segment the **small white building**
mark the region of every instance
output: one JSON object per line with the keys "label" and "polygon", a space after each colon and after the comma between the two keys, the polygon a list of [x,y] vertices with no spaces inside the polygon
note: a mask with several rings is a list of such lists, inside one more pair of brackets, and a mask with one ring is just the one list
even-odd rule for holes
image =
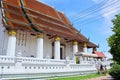
{"label": "small white building", "polygon": [[[58,76],[69,75],[73,75],[87,73],[93,73],[97,71],[95,64],[95,60],[97,59],[98,55],[94,54],[92,54],[95,50],[96,52],[97,45],[96,45],[91,42],[84,36],[78,31],[74,28],[67,18],[63,13],[58,11],[51,7],[36,0],[3,0],[1,1],[0,14],[0,63],[0,72],[1,78],[6,78],[35,77]],[[89,53],[88,52],[88,48],[93,48],[93,52]]]}

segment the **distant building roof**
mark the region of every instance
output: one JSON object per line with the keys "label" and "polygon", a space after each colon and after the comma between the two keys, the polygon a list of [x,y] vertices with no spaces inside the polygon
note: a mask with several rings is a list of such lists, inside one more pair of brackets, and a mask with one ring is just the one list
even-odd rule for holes
{"label": "distant building roof", "polygon": [[102,58],[106,57],[105,56],[103,52],[99,52],[96,51],[93,53],[97,54],[98,57]]}

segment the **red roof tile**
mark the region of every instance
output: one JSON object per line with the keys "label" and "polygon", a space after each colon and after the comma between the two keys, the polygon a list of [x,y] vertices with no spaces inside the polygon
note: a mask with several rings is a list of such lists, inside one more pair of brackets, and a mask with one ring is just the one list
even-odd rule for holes
{"label": "red roof tile", "polygon": [[101,52],[99,52],[95,51],[94,53],[98,55],[97,56],[102,58],[106,56]]}

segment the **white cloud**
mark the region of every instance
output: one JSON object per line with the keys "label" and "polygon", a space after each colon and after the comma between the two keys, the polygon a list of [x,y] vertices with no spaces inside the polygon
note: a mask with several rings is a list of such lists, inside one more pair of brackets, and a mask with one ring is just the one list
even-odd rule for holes
{"label": "white cloud", "polygon": [[106,52],[104,53],[107,58],[107,59],[112,58],[114,57],[108,52]]}
{"label": "white cloud", "polygon": [[107,18],[112,18],[117,12],[118,14],[119,8],[119,4],[120,4],[119,0],[116,0],[112,1],[114,0],[110,0],[106,2],[101,8],[102,8],[101,12],[103,17],[109,19]]}
{"label": "white cloud", "polygon": [[118,0],[113,0],[115,1],[111,0],[109,0],[101,7],[102,9],[100,12],[102,16],[104,19],[103,27],[101,28],[101,32],[106,35],[108,36],[112,34],[111,27],[113,26],[111,20],[115,17],[113,16],[119,13],[119,8],[118,7],[120,3],[120,1]]}

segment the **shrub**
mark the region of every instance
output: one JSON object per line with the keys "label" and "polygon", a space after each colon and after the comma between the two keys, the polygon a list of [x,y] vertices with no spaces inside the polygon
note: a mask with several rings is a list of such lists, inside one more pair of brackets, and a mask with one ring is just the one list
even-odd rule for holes
{"label": "shrub", "polygon": [[80,58],[76,57],[76,64],[79,64],[79,59]]}
{"label": "shrub", "polygon": [[120,65],[118,64],[114,64],[110,70],[109,69],[109,74],[114,78],[120,78]]}

